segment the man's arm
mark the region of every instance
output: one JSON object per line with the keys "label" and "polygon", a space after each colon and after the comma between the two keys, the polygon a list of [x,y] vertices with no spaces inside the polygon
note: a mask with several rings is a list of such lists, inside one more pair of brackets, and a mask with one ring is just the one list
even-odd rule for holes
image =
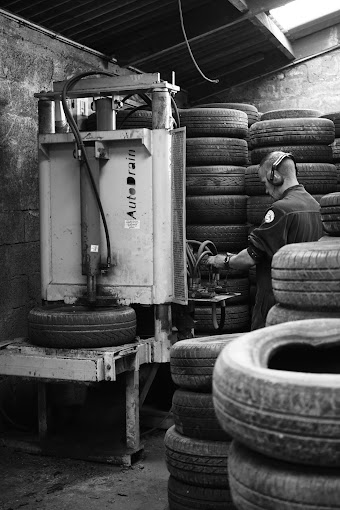
{"label": "man's arm", "polygon": [[[233,269],[246,270],[255,265],[256,261],[249,255],[248,250],[249,249],[245,249],[237,254],[230,254],[229,263],[229,268]],[[217,255],[215,256],[208,257],[207,263],[218,269],[225,269],[225,255]]]}

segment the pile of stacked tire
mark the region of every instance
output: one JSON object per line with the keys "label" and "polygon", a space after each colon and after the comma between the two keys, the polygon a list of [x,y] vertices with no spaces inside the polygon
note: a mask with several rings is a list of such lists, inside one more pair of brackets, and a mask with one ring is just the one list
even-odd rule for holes
{"label": "pile of stacked tire", "polygon": [[[246,141],[248,134],[248,118],[245,112],[231,108],[226,108],[224,103],[216,105],[180,110],[181,126],[185,126],[187,131],[187,141],[186,145],[187,159],[186,177],[187,181],[186,215],[187,227],[187,239],[200,241],[211,240],[216,246],[218,253],[237,252],[247,246],[246,204],[247,200],[244,185],[245,166],[248,160],[248,146]],[[226,316],[223,332],[229,333],[249,330],[249,284],[247,274],[235,271],[228,276],[226,290],[230,292],[240,292],[242,295],[232,301],[227,301]],[[198,333],[213,333],[212,310],[208,303],[195,304],[195,328]],[[220,311],[218,307],[217,312],[219,320]],[[226,274],[222,273],[221,278],[225,278]]]}
{"label": "pile of stacked tire", "polygon": [[[249,143],[251,160],[253,164],[246,169],[245,182],[246,193],[249,197],[247,207],[247,221],[252,225],[251,229],[260,224],[266,211],[273,203],[273,199],[265,193],[265,187],[258,179],[258,170],[259,164],[263,157],[273,151],[280,151],[289,152],[293,154],[297,163],[298,175],[298,180],[305,188],[319,202],[324,194],[336,191],[337,187],[337,170],[333,162],[332,148],[328,145],[334,141],[335,131],[333,120],[320,118],[321,112],[310,109],[284,109],[282,110],[274,110],[263,113],[259,122],[253,124],[249,131],[250,138]],[[256,278],[255,269],[250,271],[251,297],[256,295]]]}
{"label": "pile of stacked tire", "polygon": [[331,144],[333,156],[333,163],[335,164],[337,171],[337,187],[336,191],[340,191],[340,112],[335,112],[331,113],[325,114],[320,117],[324,118],[329,119],[333,121],[335,128],[335,138],[333,143]]}
{"label": "pile of stacked tire", "polygon": [[213,372],[213,401],[217,417],[222,427],[233,439],[230,450],[228,462],[229,485],[233,502],[238,510],[270,510],[277,509],[302,510],[321,509],[334,510],[339,509],[340,493],[340,452],[338,447],[339,439],[340,409],[338,404],[340,397],[339,355],[340,351],[340,319],[312,319],[276,325],[244,334],[227,345],[219,355]]}
{"label": "pile of stacked tire", "polygon": [[320,202],[321,208],[321,217],[326,235],[318,242],[302,243],[288,245],[282,248],[274,255],[272,263],[272,283],[276,304],[269,311],[266,322],[266,327],[284,322],[320,318],[340,318],[340,192],[335,192],[322,197]]}
{"label": "pile of stacked tire", "polygon": [[172,379],[178,387],[173,396],[172,409],[175,424],[166,432],[165,439],[166,462],[170,475],[168,485],[169,510],[233,510],[228,482],[228,458],[231,438],[224,432],[217,420],[214,409],[212,395],[212,378],[215,362],[222,349],[240,335],[231,333],[231,335],[215,336],[180,341],[173,345],[170,354],[170,366]]}

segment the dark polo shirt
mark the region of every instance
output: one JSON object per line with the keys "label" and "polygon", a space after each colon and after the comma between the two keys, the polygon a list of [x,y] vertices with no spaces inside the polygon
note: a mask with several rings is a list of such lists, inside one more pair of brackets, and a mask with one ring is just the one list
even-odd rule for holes
{"label": "dark polo shirt", "polygon": [[267,314],[269,310],[275,303],[271,280],[271,263],[273,255],[284,245],[294,243],[317,241],[323,234],[323,230],[320,213],[320,207],[317,201],[304,189],[303,185],[296,185],[286,190],[282,198],[275,202],[266,212],[264,219],[259,227],[254,229],[249,236],[248,254],[256,261],[257,290],[252,319],[252,330],[264,327]]}

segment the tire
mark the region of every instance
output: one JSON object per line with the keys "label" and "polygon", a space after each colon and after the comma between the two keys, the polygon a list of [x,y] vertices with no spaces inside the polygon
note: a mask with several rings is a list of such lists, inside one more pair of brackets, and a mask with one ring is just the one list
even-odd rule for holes
{"label": "tire", "polygon": [[225,137],[240,138],[244,139],[248,133],[248,122],[247,115],[243,112],[233,109],[201,108],[194,108],[190,109],[183,109],[179,110],[181,126],[186,127],[187,138],[196,137]]}
{"label": "tire", "polygon": [[[229,305],[227,304],[225,312],[226,313],[224,326],[222,332],[225,333],[230,333],[243,332],[249,330],[250,322],[250,316],[248,304]],[[195,313],[194,317],[195,323],[195,331],[200,334],[204,333],[207,334],[212,334],[216,333],[212,320],[212,307],[207,305],[199,305],[198,307],[196,301]],[[220,323],[221,311],[220,307],[217,304],[216,314],[218,323]]]}
{"label": "tire", "polygon": [[186,145],[187,166],[204,165],[247,165],[248,151],[247,141],[235,138],[217,137],[200,137],[198,138],[187,138]]}
{"label": "tire", "polygon": [[225,441],[231,441],[231,439],[221,427],[216,417],[211,393],[207,393],[188,391],[179,389],[174,392],[172,403],[172,409],[175,427],[176,431],[184,436],[199,439]]}
{"label": "tire", "polygon": [[340,380],[338,363],[340,330],[340,319],[314,319],[285,323],[256,330],[241,336],[224,348],[216,362],[213,375],[213,397],[216,414],[223,429],[235,439],[252,449],[271,457],[295,463],[320,466],[340,466],[340,451],[338,447],[340,434],[340,411],[337,403],[340,398]]}
{"label": "tire", "polygon": [[259,121],[259,113],[256,107],[250,104],[242,103],[211,103],[209,104],[197,105],[201,108],[221,108],[234,109],[242,111],[246,113],[248,118],[248,126],[251,126],[255,122]]}
{"label": "tire", "polygon": [[340,318],[340,311],[329,311],[315,310],[311,311],[305,310],[298,310],[293,308],[289,308],[276,303],[269,311],[266,320],[266,326],[270,326],[287,322],[294,321],[303,320],[331,318]]}
{"label": "tire", "polygon": [[179,341],[172,346],[170,352],[170,369],[173,382],[180,387],[189,391],[204,392],[211,392],[212,388],[212,377],[214,365],[219,354],[228,343],[238,337],[238,334],[230,335],[218,335],[209,337],[186,340]]}
{"label": "tire", "polygon": [[225,279],[221,278],[220,283],[223,289],[222,293],[230,293],[234,292],[236,293],[240,293],[240,296],[236,296],[232,298],[228,299],[227,303],[228,307],[232,305],[237,304],[248,302],[249,296],[249,277],[237,278],[232,278],[228,277]]}
{"label": "tire", "polygon": [[322,115],[319,117],[329,119],[333,121],[335,128],[335,136],[336,138],[340,137],[340,112],[335,112],[323,115]]}
{"label": "tire", "polygon": [[199,167],[186,167],[186,190],[187,196],[194,195],[240,195],[245,193],[245,168],[240,166],[203,166]]}
{"label": "tire", "polygon": [[207,196],[190,196],[186,198],[186,219],[187,225],[200,223],[210,225],[240,224],[246,222],[247,210],[247,195],[209,195]]}
{"label": "tire", "polygon": [[204,487],[200,487],[196,485],[191,485],[181,482],[170,476],[168,483],[168,492],[169,510],[236,510],[231,499],[230,489],[216,489]]}
{"label": "tire", "polygon": [[320,162],[325,163],[333,163],[332,147],[324,145],[281,145],[277,146],[259,147],[251,151],[251,160],[252,164],[259,164],[264,157],[271,152],[278,151],[289,152],[293,154],[297,163],[307,162],[312,163],[316,163]]}
{"label": "tire", "polygon": [[209,240],[213,242],[219,252],[238,252],[247,247],[248,239],[248,229],[247,225],[222,225],[218,226],[196,225],[188,225],[186,229],[186,235],[188,240],[196,240],[202,242]]}
{"label": "tire", "polygon": [[340,236],[340,192],[336,192],[323,196],[320,202],[321,208],[321,217],[323,225],[324,231],[332,236]]}
{"label": "tire", "polygon": [[99,309],[95,311],[84,306],[62,305],[51,305],[44,307],[36,307],[28,313],[29,341],[36,345],[47,347],[72,349],[73,348],[92,348],[112,346],[117,346],[134,342],[136,338],[136,318],[135,311],[127,306],[120,306]]}
{"label": "tire", "polygon": [[308,118],[313,118],[321,117],[321,112],[317,110],[311,109],[279,109],[277,110],[272,110],[261,114],[261,121],[264,121],[277,119],[281,119]]}
{"label": "tire", "polygon": [[335,134],[335,130],[333,122],[327,119],[316,118],[308,119],[283,119],[263,121],[253,124],[249,131],[252,148],[277,145],[311,145],[318,144],[327,145],[334,142]]}
{"label": "tire", "polygon": [[274,296],[277,303],[299,309],[312,310],[319,309],[340,310],[340,253],[336,245],[329,243],[310,242],[308,243],[299,243],[286,245],[276,252],[272,260],[272,284]]}
{"label": "tire", "polygon": [[333,158],[333,162],[340,162],[340,138],[336,138],[332,144],[331,145],[332,152]]}
{"label": "tire", "polygon": [[298,466],[270,459],[246,448],[237,442],[233,442],[230,449],[229,464],[229,480],[232,497],[236,507],[240,510],[334,510],[339,509],[340,493],[340,482],[337,471],[333,470]]}
{"label": "tire", "polygon": [[117,129],[132,129],[145,128],[152,129],[152,112],[147,110],[138,110],[133,113],[129,115],[131,110],[118,110],[116,118]]}
{"label": "tire", "polygon": [[264,218],[266,211],[270,208],[274,201],[272,197],[268,195],[262,196],[254,196],[248,197],[247,206],[247,221],[254,225],[260,225]]}
{"label": "tire", "polygon": [[181,435],[176,431],[174,425],[166,431],[164,442],[165,444],[165,455],[167,467],[171,476],[180,481],[189,484],[201,487],[221,488],[225,489],[228,488],[228,469],[227,469],[230,441],[212,441],[189,438]]}

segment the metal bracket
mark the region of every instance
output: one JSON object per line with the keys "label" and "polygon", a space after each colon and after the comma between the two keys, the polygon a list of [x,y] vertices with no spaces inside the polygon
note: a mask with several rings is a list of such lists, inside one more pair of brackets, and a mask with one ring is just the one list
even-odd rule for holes
{"label": "metal bracket", "polygon": [[115,381],[116,379],[115,355],[115,353],[113,353],[105,352],[103,357],[104,361],[104,377],[105,381]]}
{"label": "metal bracket", "polygon": [[49,152],[46,146],[45,145],[45,144],[40,143],[39,146],[40,151],[41,151],[46,158],[47,159],[49,159]]}
{"label": "metal bracket", "polygon": [[107,160],[109,160],[109,150],[106,144],[100,141],[96,141],[95,144],[95,158]]}

